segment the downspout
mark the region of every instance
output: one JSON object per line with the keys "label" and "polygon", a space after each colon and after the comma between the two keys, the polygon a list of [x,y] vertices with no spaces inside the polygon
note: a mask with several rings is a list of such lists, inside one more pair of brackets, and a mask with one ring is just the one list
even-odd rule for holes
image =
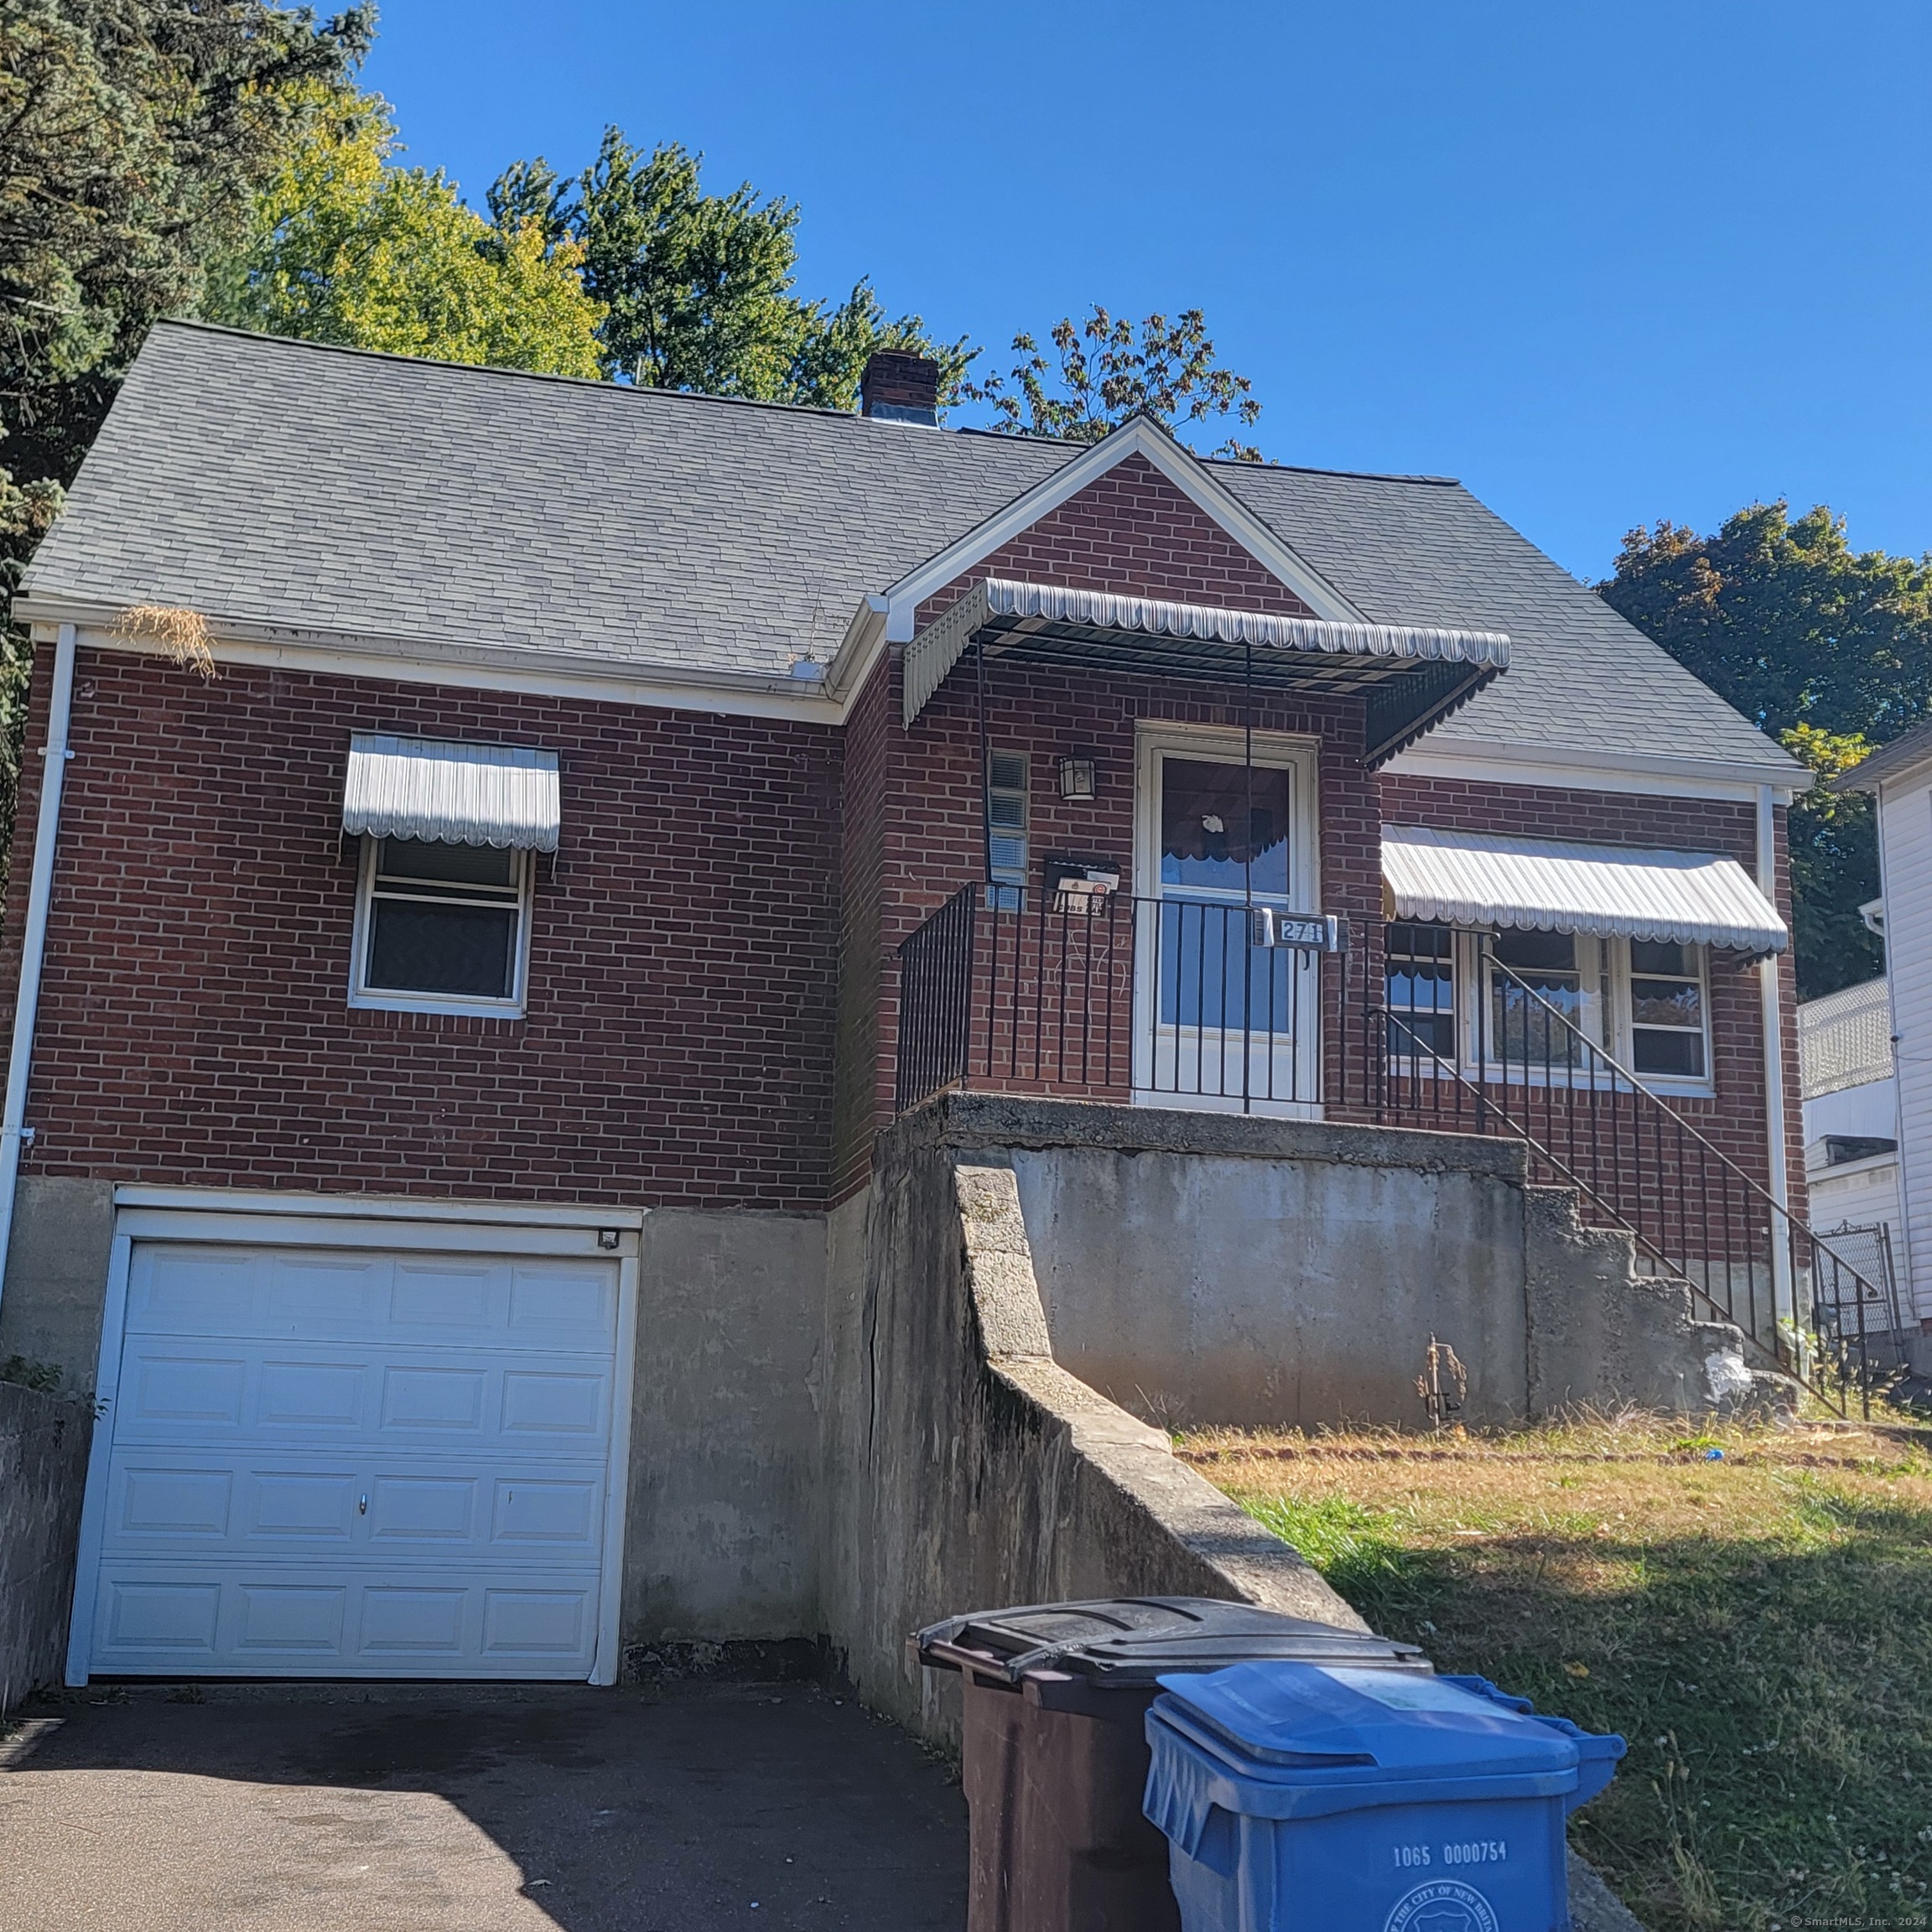
{"label": "downspout", "polygon": [[62,623],[58,632],[46,741],[41,754],[46,762],[40,795],[3,1109],[0,1113],[0,1294],[3,1294],[23,1142],[31,1135],[23,1122],[50,900],[65,765],[71,756],[68,739],[75,654],[75,626]]}
{"label": "downspout", "polygon": [[1889,1025],[1895,1145],[1897,1152],[1895,1195],[1898,1239],[1893,1255],[1893,1287],[1897,1289],[1902,1265],[1911,1322],[1915,1325],[1924,1322],[1914,1281],[1911,1202],[1914,1186],[1908,1168],[1908,1146],[1905,1134],[1902,1065],[1904,1031],[1899,1015],[1888,933],[1890,901],[1883,789],[1877,789],[1872,797],[1880,886],[1882,958],[1887,984],[1887,1009]]}
{"label": "downspout", "polygon": [[[1785,1228],[1774,1239],[1774,1322],[1789,1317],[1795,1328],[1800,1321],[1794,1291],[1792,1250],[1789,1238],[1789,1182],[1786,1133],[1785,1068],[1782,1023],[1779,956],[1773,953],[1758,963],[1765,1086],[1767,1095],[1767,1145],[1771,1196],[1785,1218]],[[1774,908],[1778,903],[1774,789],[1764,783],[1757,787],[1757,873],[1760,890]]]}

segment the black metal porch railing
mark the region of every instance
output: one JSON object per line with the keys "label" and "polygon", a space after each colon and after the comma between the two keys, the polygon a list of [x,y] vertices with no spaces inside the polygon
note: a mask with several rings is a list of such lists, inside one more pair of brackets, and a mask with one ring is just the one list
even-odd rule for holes
{"label": "black metal porch railing", "polygon": [[1052,896],[1000,886],[962,888],[901,944],[896,1098],[900,1111],[949,1086],[989,1086],[1093,1099],[1204,1099],[1273,1106],[1311,1104],[1321,1098],[1319,954],[1295,948],[1251,945],[1251,910],[1244,901],[1109,894],[1078,910],[1056,905]]}
{"label": "black metal porch railing", "polygon": [[1385,1000],[1363,1001],[1358,1048],[1348,1057],[1344,1084],[1375,1121],[1508,1136],[1527,1145],[1533,1178],[1575,1188],[1584,1221],[1629,1233],[1643,1263],[1685,1284],[1702,1309],[1737,1327],[1767,1363],[1802,1380],[1841,1411],[1853,1387],[1868,1415],[1871,1392],[1897,1370],[1903,1347],[1893,1297],[1861,1268],[1852,1244],[1822,1239],[1713,1141],[1588,1035],[1552,999],[1502,962],[1486,956],[1483,1010],[1466,1020],[1446,1004],[1390,1008]]}
{"label": "black metal porch railing", "polygon": [[1371,957],[1345,955],[1324,973],[1319,953],[1251,943],[1251,911],[1244,903],[1109,896],[1088,912],[1005,886],[963,887],[901,944],[896,1102],[901,1111],[951,1086],[1085,1098],[1295,1112],[1322,1102],[1329,1117],[1512,1138],[1526,1145],[1534,1180],[1575,1190],[1584,1221],[1629,1233],[1644,1267],[1682,1281],[1706,1313],[1737,1327],[1761,1362],[1802,1379],[1842,1411],[1854,1388],[1865,1405],[1902,1358],[1894,1299],[1853,1241],[1818,1236],[1719,1146],[1509,966],[1486,957],[1478,1013],[1442,1007],[1392,1007]]}

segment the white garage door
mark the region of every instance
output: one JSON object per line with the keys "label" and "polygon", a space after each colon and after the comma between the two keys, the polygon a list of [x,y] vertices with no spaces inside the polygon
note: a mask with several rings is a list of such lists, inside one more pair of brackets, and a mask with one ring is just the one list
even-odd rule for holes
{"label": "white garage door", "polygon": [[89,1664],[95,1674],[582,1678],[589,1675],[598,1640],[614,1392],[619,1272],[614,1260],[136,1241],[129,1264],[125,1327],[99,1524]]}

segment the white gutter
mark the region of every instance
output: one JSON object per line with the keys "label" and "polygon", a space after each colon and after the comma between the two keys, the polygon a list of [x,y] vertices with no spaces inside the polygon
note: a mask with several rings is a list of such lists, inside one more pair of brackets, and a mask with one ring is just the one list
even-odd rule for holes
{"label": "white gutter", "polygon": [[[1767,1092],[1767,1140],[1770,1194],[1779,1208],[1789,1214],[1789,1192],[1785,1109],[1785,1078],[1779,957],[1774,953],[1758,963],[1765,1085]],[[1764,783],[1758,787],[1757,803],[1757,869],[1760,891],[1774,906],[1777,905],[1774,787]],[[1774,1318],[1798,1322],[1789,1244],[1781,1232],[1774,1236],[1773,1250]]]}
{"label": "white gutter", "polygon": [[41,754],[46,762],[41,789],[3,1109],[0,1111],[0,1293],[3,1293],[20,1160],[27,1130],[24,1118],[66,761],[71,757],[68,740],[75,654],[75,626],[64,622],[58,631],[46,742]]}

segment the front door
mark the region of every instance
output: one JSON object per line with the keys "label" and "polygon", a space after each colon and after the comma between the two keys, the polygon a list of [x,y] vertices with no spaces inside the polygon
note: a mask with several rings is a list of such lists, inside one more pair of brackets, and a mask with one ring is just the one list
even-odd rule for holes
{"label": "front door", "polygon": [[1274,740],[1256,745],[1251,762],[1244,762],[1242,735],[1149,731],[1143,741],[1140,766],[1139,886],[1141,897],[1156,901],[1142,922],[1136,964],[1135,1100],[1145,1104],[1312,1116],[1319,1098],[1318,954],[1254,943],[1254,910],[1317,911],[1311,753]]}

